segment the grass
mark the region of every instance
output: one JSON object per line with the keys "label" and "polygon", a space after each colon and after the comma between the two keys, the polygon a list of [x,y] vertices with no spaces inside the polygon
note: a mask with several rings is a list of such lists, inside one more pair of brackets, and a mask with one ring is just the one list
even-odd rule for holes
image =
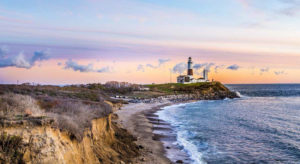
{"label": "grass", "polygon": [[146,87],[149,87],[151,91],[160,92],[166,94],[178,94],[187,93],[185,94],[193,93],[197,91],[201,91],[201,92],[209,90],[220,91],[229,91],[226,87],[219,82],[205,82],[201,83],[196,83],[188,84],[174,83],[162,84],[158,84],[146,85]]}

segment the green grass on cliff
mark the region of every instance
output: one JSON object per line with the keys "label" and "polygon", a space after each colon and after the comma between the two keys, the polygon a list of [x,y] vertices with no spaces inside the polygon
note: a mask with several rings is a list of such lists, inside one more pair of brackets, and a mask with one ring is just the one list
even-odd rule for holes
{"label": "green grass on cliff", "polygon": [[210,90],[215,91],[229,91],[224,85],[219,82],[205,82],[201,83],[183,84],[177,83],[159,84],[146,85],[146,87],[149,87],[151,91],[160,92],[166,94],[170,94],[185,93],[187,94],[197,92],[202,92]]}

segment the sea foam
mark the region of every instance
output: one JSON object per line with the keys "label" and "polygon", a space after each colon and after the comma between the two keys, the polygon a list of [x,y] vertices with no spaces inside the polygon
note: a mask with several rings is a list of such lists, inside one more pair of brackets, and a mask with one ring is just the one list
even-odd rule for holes
{"label": "sea foam", "polygon": [[202,153],[198,151],[198,149],[196,145],[191,142],[187,140],[188,135],[187,131],[178,131],[177,133],[177,137],[178,143],[181,147],[182,145],[184,149],[190,156],[190,157],[193,161],[193,163],[198,164],[205,164],[206,162],[202,160]]}

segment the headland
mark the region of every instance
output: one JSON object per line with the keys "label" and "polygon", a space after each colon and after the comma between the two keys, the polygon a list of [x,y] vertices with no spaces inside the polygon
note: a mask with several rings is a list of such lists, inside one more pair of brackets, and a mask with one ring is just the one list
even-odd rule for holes
{"label": "headland", "polygon": [[61,87],[55,86],[42,86],[38,85],[34,86],[26,84],[20,85],[0,85],[1,119],[1,142],[10,144],[7,148],[2,150],[0,157],[1,161],[8,162],[14,162],[35,163],[35,161],[42,163],[47,163],[55,161],[57,163],[170,163],[171,161],[165,156],[166,148],[161,141],[163,136],[152,133],[157,120],[153,114],[162,107],[176,103],[201,100],[232,98],[239,97],[233,92],[232,92],[219,82],[211,82],[188,84],[169,84],[135,85],[127,83],[122,83],[111,82],[104,85],[100,84],[74,85]]}

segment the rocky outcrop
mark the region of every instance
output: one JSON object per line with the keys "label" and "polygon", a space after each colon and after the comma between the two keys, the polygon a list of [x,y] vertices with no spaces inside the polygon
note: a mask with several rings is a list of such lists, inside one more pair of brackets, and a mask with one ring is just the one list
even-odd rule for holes
{"label": "rocky outcrop", "polygon": [[23,161],[30,164],[39,163],[51,163],[61,164],[70,163],[74,164],[103,163],[107,164],[112,163],[130,162],[131,158],[138,156],[138,147],[134,144],[135,138],[129,134],[126,130],[120,128],[111,121],[112,115],[106,117],[93,120],[91,129],[86,129],[83,138],[80,142],[71,136],[68,132],[53,128],[50,121],[47,125],[43,124],[38,125],[28,124],[15,124],[15,126],[4,126],[1,130],[8,134],[21,137],[26,146],[23,156]]}
{"label": "rocky outcrop", "polygon": [[129,102],[136,103],[142,102],[146,103],[161,102],[165,101],[176,102],[182,102],[194,100],[219,100],[227,98],[237,98],[239,97],[236,93],[229,90],[226,86],[219,82],[207,82],[205,83],[180,84],[176,83],[166,84],[159,84],[147,85],[150,89],[150,91],[148,91],[140,92],[139,95],[145,95],[147,96],[135,97],[133,98],[135,99],[129,100]]}

